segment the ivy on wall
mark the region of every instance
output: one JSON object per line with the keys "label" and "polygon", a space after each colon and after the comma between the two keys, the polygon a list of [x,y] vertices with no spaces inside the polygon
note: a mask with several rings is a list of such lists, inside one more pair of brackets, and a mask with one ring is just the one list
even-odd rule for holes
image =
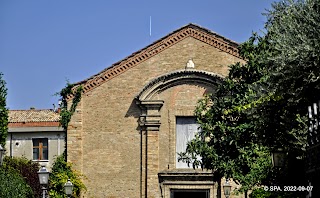
{"label": "ivy on wall", "polygon": [[[80,197],[81,191],[86,191],[86,187],[81,180],[82,175],[75,170],[72,169],[72,163],[67,162],[67,146],[66,142],[67,138],[67,131],[69,123],[75,111],[78,104],[81,100],[82,89],[83,90],[82,86],[75,87],[75,85],[68,82],[67,83],[66,87],[56,94],[61,97],[61,101],[60,108],[61,108],[60,115],[60,124],[66,132],[65,146],[65,150],[63,154],[57,157],[53,165],[52,172],[50,178],[49,184],[51,188],[49,192],[50,197],[54,197],[61,198],[66,197],[63,186],[67,179],[69,178],[74,185],[73,192],[73,197]],[[72,101],[68,109],[68,102],[70,102],[67,98],[73,96]]]}
{"label": "ivy on wall", "polygon": [[[76,85],[68,83],[67,81],[67,84],[65,88],[64,88],[58,93],[57,94],[61,96],[61,102],[60,109],[61,107],[60,116],[60,123],[62,127],[66,130],[67,130],[69,122],[70,122],[71,118],[75,111],[77,106],[81,99],[81,94],[83,89],[82,86],[78,86],[75,90],[74,86]],[[68,108],[68,96],[69,96],[72,95],[73,97],[71,105],[69,109]]]}

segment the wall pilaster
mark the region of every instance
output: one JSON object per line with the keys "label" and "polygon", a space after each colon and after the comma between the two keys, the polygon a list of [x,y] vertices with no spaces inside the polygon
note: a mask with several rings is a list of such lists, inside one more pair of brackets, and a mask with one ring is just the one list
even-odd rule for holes
{"label": "wall pilaster", "polygon": [[139,126],[143,135],[141,136],[143,141],[141,144],[142,161],[141,166],[142,164],[141,171],[142,171],[141,176],[142,176],[141,180],[141,195],[145,198],[149,198],[158,197],[159,188],[157,175],[159,170],[159,131],[161,123],[160,122],[160,116],[161,118],[160,110],[164,102],[161,100],[147,100],[143,101],[138,101],[137,103],[141,109],[141,113],[139,119]]}

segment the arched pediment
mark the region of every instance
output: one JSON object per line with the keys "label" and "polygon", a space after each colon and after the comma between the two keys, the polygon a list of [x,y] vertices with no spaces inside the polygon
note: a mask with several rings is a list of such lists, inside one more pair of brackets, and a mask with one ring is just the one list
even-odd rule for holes
{"label": "arched pediment", "polygon": [[158,77],[149,82],[136,97],[139,101],[144,101],[152,99],[153,96],[171,87],[183,84],[190,84],[205,85],[209,86],[214,87],[221,83],[222,79],[223,81],[223,76],[210,72],[198,70],[179,70],[177,71],[171,72]]}

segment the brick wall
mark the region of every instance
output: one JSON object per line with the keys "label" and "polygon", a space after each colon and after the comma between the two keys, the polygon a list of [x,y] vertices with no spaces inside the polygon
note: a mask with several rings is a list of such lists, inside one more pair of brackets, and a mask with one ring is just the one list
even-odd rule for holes
{"label": "brick wall", "polygon": [[[193,38],[189,37],[112,79],[89,92],[84,95],[70,124],[68,131],[68,160],[74,163],[76,168],[82,172],[86,177],[84,181],[88,189],[85,197],[115,197],[119,198],[130,197],[144,197],[145,191],[145,156],[146,133],[139,130],[138,119],[141,113],[139,108],[135,103],[134,98],[147,83],[159,76],[177,70],[184,69],[188,60],[191,58],[195,64],[195,69],[213,72],[225,76],[228,72],[228,65],[241,60]],[[205,92],[209,92],[213,89],[202,85],[186,84],[170,88],[154,96],[154,99],[159,99],[165,101],[161,111],[161,124],[159,132],[148,132],[147,152],[148,158],[147,187],[148,197],[159,197],[160,193],[157,175],[160,170],[175,168],[175,116],[192,116],[197,100],[201,98]]]}

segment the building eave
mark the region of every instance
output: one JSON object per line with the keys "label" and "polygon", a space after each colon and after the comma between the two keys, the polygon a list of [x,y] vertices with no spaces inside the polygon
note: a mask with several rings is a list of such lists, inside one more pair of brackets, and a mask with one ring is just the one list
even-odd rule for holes
{"label": "building eave", "polygon": [[[109,67],[96,74],[85,80],[75,83],[74,91],[78,86],[83,86],[83,93],[86,93],[90,91],[121,74],[156,55],[168,48],[189,37],[191,37],[201,41],[231,55],[241,59],[238,49],[239,44],[216,33],[200,26],[195,24],[191,23],[178,29],[156,41],[142,49],[119,61],[113,64]],[[69,95],[68,100],[72,99],[74,95]]]}

